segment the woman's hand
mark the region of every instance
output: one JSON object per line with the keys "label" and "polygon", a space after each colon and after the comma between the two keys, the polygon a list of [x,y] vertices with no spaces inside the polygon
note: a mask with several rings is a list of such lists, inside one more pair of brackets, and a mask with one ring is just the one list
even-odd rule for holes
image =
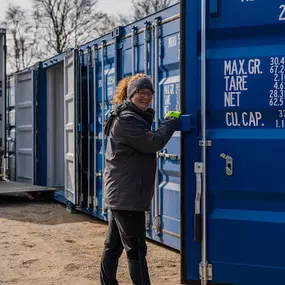
{"label": "woman's hand", "polygon": [[177,119],[180,119],[181,113],[182,112],[176,111],[171,111],[167,112],[167,114],[165,115],[165,119],[171,117],[173,117]]}

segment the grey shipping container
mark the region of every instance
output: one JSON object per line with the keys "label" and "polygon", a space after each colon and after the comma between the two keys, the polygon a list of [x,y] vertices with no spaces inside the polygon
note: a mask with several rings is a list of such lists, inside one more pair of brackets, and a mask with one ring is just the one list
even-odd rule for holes
{"label": "grey shipping container", "polygon": [[6,30],[4,29],[0,29],[0,151],[1,157],[7,155],[5,154],[6,150],[6,143],[5,145],[6,137],[5,125],[6,117]]}
{"label": "grey shipping container", "polygon": [[[35,142],[35,128],[36,124],[35,115],[35,91],[37,87],[35,83],[36,72],[36,68],[32,67],[9,76],[6,78],[6,72],[3,71],[4,77],[4,84],[2,87],[4,92],[1,97],[1,107],[3,120],[2,121],[1,129],[3,133],[2,137],[4,142],[2,149],[2,162],[0,188],[0,194],[7,193],[30,192],[38,192],[56,190],[51,187],[44,187],[36,183],[36,178],[34,170],[34,165],[36,161],[34,154],[37,149]],[[3,54],[4,61],[7,61]],[[4,64],[6,71],[6,62]]]}
{"label": "grey shipping container", "polygon": [[9,180],[15,181],[16,177],[16,159],[15,161],[16,153],[16,132],[15,128],[16,124],[15,111],[15,77],[12,73],[12,75],[7,76],[6,85],[6,151],[7,163],[5,164],[6,168],[6,175]]}

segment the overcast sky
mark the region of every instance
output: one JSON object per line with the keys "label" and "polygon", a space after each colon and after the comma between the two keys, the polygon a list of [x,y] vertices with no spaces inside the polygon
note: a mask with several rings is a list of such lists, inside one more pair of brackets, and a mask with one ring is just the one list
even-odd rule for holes
{"label": "overcast sky", "polygon": [[[131,0],[99,0],[98,6],[97,7],[105,12],[109,14],[115,14],[118,12],[125,13],[123,14],[128,14],[128,11],[130,7]],[[5,11],[7,7],[9,2],[12,2],[25,8],[30,8],[31,6],[31,0],[0,0],[0,21],[4,20]]]}

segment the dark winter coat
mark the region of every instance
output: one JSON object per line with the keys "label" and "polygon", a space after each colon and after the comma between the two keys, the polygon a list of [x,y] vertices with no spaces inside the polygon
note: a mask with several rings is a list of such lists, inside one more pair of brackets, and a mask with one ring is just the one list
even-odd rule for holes
{"label": "dark winter coat", "polygon": [[105,123],[105,134],[109,136],[108,140],[106,156],[106,166],[104,174],[105,207],[111,209],[115,209],[135,211],[144,211],[149,210],[154,191],[156,164],[156,152],[162,149],[167,143],[178,126],[179,120],[172,118],[165,120],[156,132],[152,132],[151,128],[154,116],[154,111],[150,108],[145,112],[136,107],[132,102],[129,101],[117,107],[122,111],[115,110],[114,115]]}

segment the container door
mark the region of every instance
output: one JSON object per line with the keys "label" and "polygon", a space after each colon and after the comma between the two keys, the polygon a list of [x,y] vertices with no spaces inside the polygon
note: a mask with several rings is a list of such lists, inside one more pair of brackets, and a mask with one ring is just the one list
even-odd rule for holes
{"label": "container door", "polygon": [[4,30],[0,29],[0,153],[4,154],[5,150],[5,126],[6,110],[5,106],[6,104],[5,100],[6,86],[5,82],[6,74],[6,35]]}
{"label": "container door", "polygon": [[15,103],[16,125],[16,166],[17,174],[16,181],[28,184],[34,184],[35,170],[35,157],[34,122],[35,124],[34,115],[34,70],[26,70],[16,74],[16,86]]}
{"label": "container door", "polygon": [[65,128],[64,143],[65,165],[65,195],[66,199],[74,204],[76,204],[78,200],[76,196],[76,95],[77,91],[76,78],[76,69],[78,57],[77,50],[73,50],[72,52],[67,53],[65,58],[64,77],[64,122]]}
{"label": "container door", "polygon": [[15,129],[16,125],[15,110],[15,78],[14,76],[10,76],[7,80],[6,95],[7,93],[6,103],[7,109],[6,114],[7,112],[7,119],[6,124],[7,128],[6,133],[7,131],[6,144],[6,148],[8,156],[8,165],[6,165],[6,167],[8,171],[8,175],[9,179],[14,180],[15,180],[15,172],[16,168],[15,161],[15,153],[16,149],[15,148],[16,144],[15,137],[16,134]]}
{"label": "container door", "polygon": [[[199,27],[194,25],[203,21],[196,16],[201,14],[201,1],[182,1],[183,21],[186,29],[183,33],[183,43],[187,43],[183,53],[183,83],[186,96],[198,95],[198,103],[193,97],[185,104],[197,118],[197,132],[185,137],[184,190],[183,205],[184,237],[182,270],[186,281],[204,279],[203,284],[262,285],[275,284],[285,279],[285,248],[284,244],[285,228],[285,189],[284,185],[285,137],[285,55],[284,51],[285,5],[283,0],[267,1],[246,1],[210,0],[206,9],[207,33],[201,33],[206,43],[206,61],[197,57],[201,52],[196,50]],[[197,195],[202,214],[201,221],[206,220],[204,227],[195,227],[195,194],[202,190],[202,199]],[[206,111],[201,113],[200,101],[203,96],[199,90],[200,85],[205,87]],[[194,66],[202,66],[206,62],[206,83],[200,75],[199,68],[192,70]],[[206,117],[205,142],[201,141],[203,130],[200,118]],[[193,170],[194,162],[202,162],[202,167],[196,169],[197,184]],[[201,156],[203,145],[206,149],[206,160]],[[195,241],[194,229],[202,234]],[[200,154],[192,159],[190,152]],[[203,209],[203,197],[207,198]]]}
{"label": "container door", "polygon": [[[165,147],[158,152],[157,171],[157,183],[155,186],[155,191],[153,201],[154,205],[153,210],[153,230],[152,238],[169,246],[178,250],[180,249],[180,171],[181,151],[180,147],[181,131],[176,131]],[[180,80],[179,43],[180,39],[179,28],[179,18],[174,19],[163,25],[155,25],[153,43],[154,48],[155,78],[155,83],[156,93],[154,97],[155,102],[154,106],[158,121],[163,123],[165,115],[169,111],[173,111],[180,110]],[[164,53],[160,51],[162,45],[164,48]]]}
{"label": "container door", "polygon": [[78,82],[79,90],[77,98],[77,119],[78,125],[77,148],[77,154],[78,159],[77,164],[77,171],[78,175],[77,184],[78,196],[80,200],[78,205],[82,208],[89,208],[91,204],[90,186],[89,165],[88,146],[89,132],[88,134],[89,128],[88,120],[89,114],[89,103],[88,96],[90,95],[89,84],[90,78],[89,74],[87,70],[87,63],[89,66],[89,54],[85,54],[80,51],[79,55]]}

